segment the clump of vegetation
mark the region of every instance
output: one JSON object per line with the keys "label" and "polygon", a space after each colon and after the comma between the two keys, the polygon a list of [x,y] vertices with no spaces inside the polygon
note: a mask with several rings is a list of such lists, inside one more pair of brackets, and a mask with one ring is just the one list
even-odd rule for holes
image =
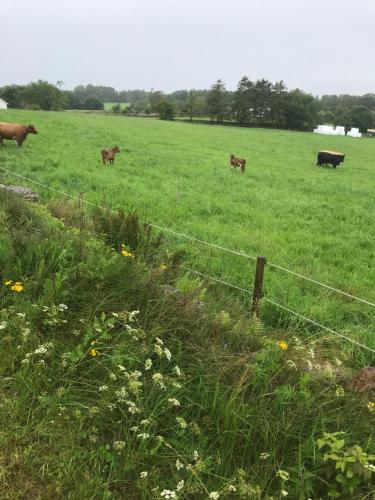
{"label": "clump of vegetation", "polygon": [[1,379],[0,487],[10,498],[27,496],[48,498],[53,495],[98,498],[279,498],[286,496],[298,499],[336,497],[366,498],[374,489],[374,412],[367,396],[349,394],[339,382],[339,369],[326,370],[321,377],[313,376],[324,366],[349,367],[355,364],[354,354],[345,354],[333,342],[308,341],[303,335],[269,330],[260,322],[249,317],[239,300],[229,295],[222,296],[208,284],[186,274],[179,265],[182,255],[169,254],[159,237],[145,229],[134,214],[100,215],[86,216],[76,228],[68,223],[68,213],[76,214],[69,206],[63,221],[55,219],[42,207],[27,205],[11,197],[0,195],[0,331]]}

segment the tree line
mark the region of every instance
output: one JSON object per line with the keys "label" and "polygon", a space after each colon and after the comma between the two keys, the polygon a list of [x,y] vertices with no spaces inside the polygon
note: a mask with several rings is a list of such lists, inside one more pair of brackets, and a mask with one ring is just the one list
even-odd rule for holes
{"label": "tree line", "polygon": [[[17,108],[50,110],[73,109],[104,110],[104,103],[111,102],[113,113],[122,113],[130,115],[157,115],[163,119],[172,119],[178,116],[188,119],[208,119],[216,123],[229,123],[244,126],[255,126],[301,130],[312,130],[318,123],[356,127],[364,131],[369,128],[375,128],[375,94],[370,93],[362,96],[340,95],[326,95],[316,97],[299,89],[289,90],[283,81],[273,83],[265,79],[253,81],[245,76],[239,81],[235,91],[229,91],[221,80],[217,80],[209,89],[195,90],[179,90],[168,94],[161,91],[129,90],[118,91],[108,86],[80,85],[71,90],[63,90],[63,82],[51,83],[41,80],[24,85],[10,85],[0,88],[0,96],[7,101],[10,107]],[[126,103],[126,107],[121,107],[120,103]]]}

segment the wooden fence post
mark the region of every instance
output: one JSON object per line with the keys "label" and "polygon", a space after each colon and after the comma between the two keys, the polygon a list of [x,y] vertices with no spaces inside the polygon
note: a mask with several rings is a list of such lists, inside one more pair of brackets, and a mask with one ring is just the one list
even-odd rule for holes
{"label": "wooden fence post", "polygon": [[258,255],[256,263],[256,267],[254,283],[253,296],[251,311],[252,316],[255,314],[258,319],[260,316],[260,311],[259,307],[262,296],[263,279],[264,273],[264,268],[266,264],[266,258]]}

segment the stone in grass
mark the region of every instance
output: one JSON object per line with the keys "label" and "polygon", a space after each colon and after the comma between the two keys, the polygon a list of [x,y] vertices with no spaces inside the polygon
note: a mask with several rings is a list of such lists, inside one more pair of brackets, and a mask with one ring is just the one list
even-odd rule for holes
{"label": "stone in grass", "polygon": [[39,201],[39,196],[35,193],[29,188],[21,186],[11,185],[0,184],[0,189],[7,191],[22,197],[30,201],[37,202]]}

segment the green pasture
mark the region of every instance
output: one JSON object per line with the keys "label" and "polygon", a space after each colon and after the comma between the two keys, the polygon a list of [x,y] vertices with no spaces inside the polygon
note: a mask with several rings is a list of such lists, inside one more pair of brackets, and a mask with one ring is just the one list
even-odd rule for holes
{"label": "green pasture", "polygon": [[[375,140],[324,136],[298,132],[202,125],[162,121],[151,119],[63,112],[39,112],[8,110],[0,112],[0,121],[34,123],[40,133],[36,136],[29,136],[22,149],[9,141],[0,151],[0,165],[72,195],[83,193],[86,200],[110,207],[136,210],[144,220],[226,247],[254,256],[263,255],[270,261],[375,303],[375,258],[375,173],[374,168]],[[375,309],[268,266],[265,275],[265,296],[369,345],[375,346],[374,329]],[[184,240],[169,237],[171,248],[179,246],[188,252],[188,266],[246,288],[251,288],[254,269],[253,261]],[[307,324],[284,311],[264,302],[262,315],[267,322],[280,326],[307,329]],[[323,149],[338,150],[346,154],[345,163],[337,169],[316,167],[316,153]],[[100,150],[117,144],[121,150],[113,167],[101,165]],[[231,152],[247,159],[246,172],[230,171],[228,159]],[[60,196],[36,186],[44,201]],[[0,173],[0,181],[28,184],[10,175]]]}
{"label": "green pasture", "polygon": [[105,102],[104,105],[104,110],[107,111],[111,111],[113,106],[119,104],[121,109],[122,110],[126,109],[129,105],[128,103],[123,103],[109,102]]}

